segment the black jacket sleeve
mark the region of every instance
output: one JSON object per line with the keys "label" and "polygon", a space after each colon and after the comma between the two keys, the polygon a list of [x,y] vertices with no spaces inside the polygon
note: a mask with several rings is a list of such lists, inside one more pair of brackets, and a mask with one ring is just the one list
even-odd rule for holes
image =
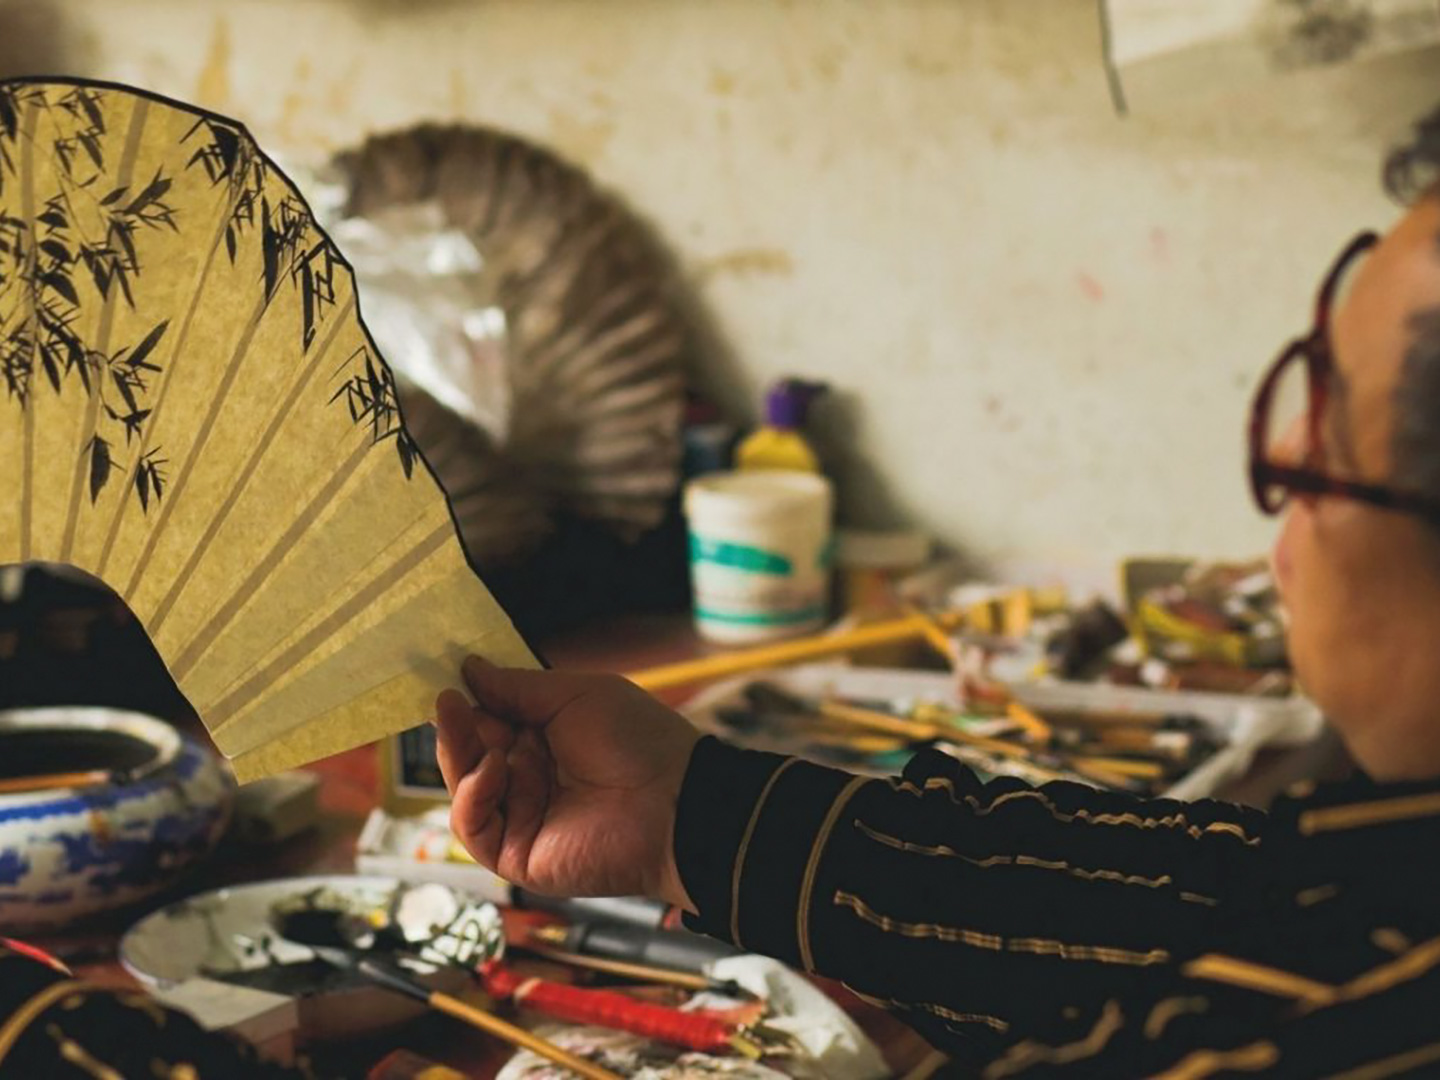
{"label": "black jacket sleeve", "polygon": [[844,982],[859,994],[899,1012],[942,1048],[982,1058],[1047,1027],[1071,1002],[1098,1002],[1135,992],[1198,947],[1225,896],[1242,892],[1256,872],[1267,819],[1263,813],[1222,803],[1143,800],[1062,782],[1035,788],[1011,779],[982,783],[965,767],[935,750],[920,753],[899,779],[869,779],[775,755],[739,750],[709,737],[696,746],[677,810],[675,852],[680,876],[698,910],[691,927]]}

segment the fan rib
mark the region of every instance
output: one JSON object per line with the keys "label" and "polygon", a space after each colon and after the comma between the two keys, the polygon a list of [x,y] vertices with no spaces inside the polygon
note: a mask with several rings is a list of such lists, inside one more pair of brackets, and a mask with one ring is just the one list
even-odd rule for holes
{"label": "fan rib", "polygon": [[[257,300],[255,309],[247,322],[224,373],[211,399],[209,408],[197,430],[195,439],[186,451],[184,460],[173,479],[168,496],[160,506],[159,513],[133,569],[128,584],[120,595],[129,602],[148,568],[156,546],[170,517],[184,494],[189,477],[196,460],[205,447],[220,411],[238,374],[266,308],[267,300],[263,293]],[[151,625],[150,630],[153,638],[159,627]]]}
{"label": "fan rib", "polygon": [[[116,176],[116,187],[125,187],[131,184],[150,102],[142,97],[135,97],[131,116]],[[71,561],[87,469],[87,455],[81,454],[77,458],[72,478],[70,499],[65,528],[59,554],[59,561],[66,563]],[[104,297],[95,343],[96,350],[103,355],[107,353],[113,328],[117,290],[113,289]],[[84,428],[86,433],[81,445],[86,447],[97,432],[101,395],[98,391],[89,396]]]}
{"label": "fan rib", "polygon": [[256,442],[246,462],[230,486],[225,499],[212,516],[152,616],[151,633],[156,635],[217,534],[224,525],[240,499],[264,456],[273,445],[278,432],[313,379],[355,305],[353,293],[334,320],[320,348],[311,356],[305,369],[275,412],[265,432]]}
{"label": "fan rib", "polygon": [[283,652],[229,691],[206,712],[207,725],[217,738],[240,707],[256,698],[261,688],[273,683],[315,650],[366,608],[376,602],[408,573],[453,540],[455,535],[453,524],[448,518],[383,574],[378,575]]}
{"label": "fan rib", "polygon": [[[30,324],[30,361],[27,390],[23,406],[25,428],[20,517],[20,561],[25,562],[33,558],[33,521],[35,418],[34,396],[36,375],[35,293],[32,285],[28,301],[26,317]],[[21,218],[33,224],[35,217],[34,137],[40,106],[30,102],[21,123],[21,140],[19,165]]]}
{"label": "fan rib", "polygon": [[[176,335],[172,355],[176,358],[182,356],[217,256],[222,246],[229,218],[235,204],[234,194],[226,202],[226,211],[222,214],[198,276],[183,320]],[[143,423],[138,443],[139,449],[138,459],[142,459],[152,450],[148,439],[163,415],[173,364],[164,368],[157,388],[155,405],[151,414]],[[121,499],[112,517],[94,574],[107,582],[106,569],[133,499]]]}
{"label": "fan rib", "polygon": [[194,665],[249,599],[256,594],[293,546],[314,524],[372,447],[364,442],[354,450],[348,460],[332,474],[310,502],[296,517],[228,599],[213,613],[171,665],[172,673],[177,682],[186,676]]}

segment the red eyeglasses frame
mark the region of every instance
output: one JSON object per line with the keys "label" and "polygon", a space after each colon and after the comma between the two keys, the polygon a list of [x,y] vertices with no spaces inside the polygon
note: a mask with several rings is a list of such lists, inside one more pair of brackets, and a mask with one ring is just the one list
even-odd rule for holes
{"label": "red eyeglasses frame", "polygon": [[[1379,240],[1378,234],[1365,231],[1347,245],[1323,281],[1316,301],[1314,321],[1310,333],[1286,345],[1260,382],[1253,401],[1249,423],[1249,481],[1256,506],[1266,515],[1278,515],[1292,495],[1342,497],[1394,511],[1416,514],[1440,526],[1440,500],[1360,480],[1336,477],[1317,467],[1322,445],[1322,426],[1334,364],[1329,325],[1335,297],[1346,272],[1358,257],[1371,249]],[[1309,394],[1306,421],[1308,425],[1305,465],[1280,464],[1268,459],[1266,442],[1274,394],[1289,364],[1299,361],[1306,363]]]}

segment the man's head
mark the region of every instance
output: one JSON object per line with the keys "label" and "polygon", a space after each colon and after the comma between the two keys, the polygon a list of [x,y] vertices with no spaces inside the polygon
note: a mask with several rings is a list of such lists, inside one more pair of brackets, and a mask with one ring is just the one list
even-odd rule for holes
{"label": "man's head", "polygon": [[[1440,521],[1343,497],[1292,497],[1275,550],[1276,570],[1290,616],[1290,650],[1301,684],[1338,727],[1362,766],[1379,778],[1440,776]],[[1304,449],[1326,474],[1440,502],[1440,186],[1440,115],[1439,111],[1419,126],[1414,143],[1392,157],[1386,171],[1387,185],[1411,206],[1399,223],[1348,272],[1327,334],[1331,367],[1315,446]],[[1289,450],[1298,455],[1304,437],[1293,431]]]}

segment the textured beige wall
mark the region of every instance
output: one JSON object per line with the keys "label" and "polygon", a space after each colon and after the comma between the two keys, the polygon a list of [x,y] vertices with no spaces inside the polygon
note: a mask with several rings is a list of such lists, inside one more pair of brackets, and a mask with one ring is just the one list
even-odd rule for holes
{"label": "textured beige wall", "polygon": [[1316,276],[1351,232],[1393,217],[1377,185],[1378,158],[1412,118],[1440,99],[1440,57],[1430,52],[1248,88],[1219,88],[1117,120],[1105,89],[1094,0],[476,0],[236,0],[0,0],[0,27],[28,23],[38,42],[0,41],[0,59],[134,82],[235,114],[281,154],[304,158],[417,118],[471,118],[527,133],[583,163],[650,217],[674,249],[713,321],[712,381],[740,401],[782,372],[824,376],[843,390],[822,431],[854,518],[911,518],[962,549],[1007,568],[1055,565],[1080,576],[1105,574],[1123,552],[1255,553],[1269,532],[1249,508],[1242,481],[1242,413],[1258,370],[1304,319]]}

